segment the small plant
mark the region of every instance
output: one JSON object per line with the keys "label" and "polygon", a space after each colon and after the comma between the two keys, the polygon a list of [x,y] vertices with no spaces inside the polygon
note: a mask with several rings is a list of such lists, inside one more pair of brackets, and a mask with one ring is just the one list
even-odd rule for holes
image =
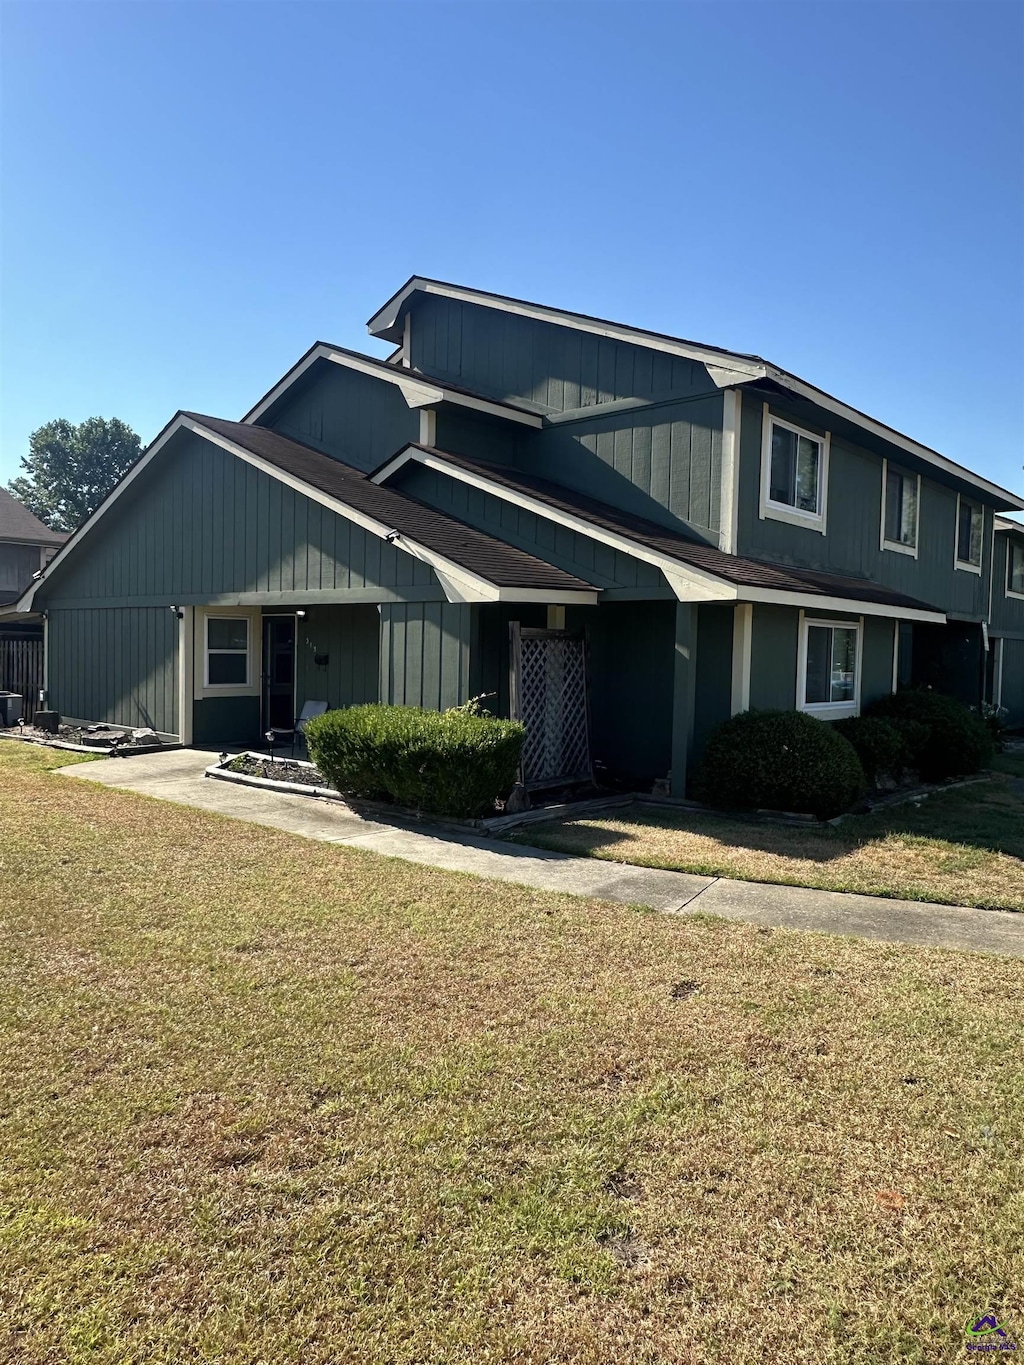
{"label": "small plant", "polygon": [[979,716],[990,732],[995,749],[1001,752],[1005,746],[1005,720],[1009,713],[1007,708],[983,701],[978,709]]}
{"label": "small plant", "polygon": [[[865,710],[866,715],[881,718],[897,725],[911,754],[910,765],[917,768],[925,780],[933,782],[978,771],[988,763],[994,751],[993,738],[987,725],[978,714],[954,698],[931,689],[908,689],[876,699]],[[910,731],[909,723],[913,723],[918,729]]]}
{"label": "small plant", "polygon": [[830,725],[797,711],[749,711],[724,722],[711,731],[694,785],[697,796],[709,804],[727,809],[767,809],[805,813],[827,819],[848,809],[864,794],[868,783],[854,747]]}
{"label": "small plant", "polygon": [[869,782],[876,786],[884,779],[898,780],[907,764],[907,746],[898,728],[887,720],[869,716],[856,716],[833,722],[833,730],[847,739],[856,752]]}
{"label": "small plant", "polygon": [[465,818],[493,812],[496,799],[508,792],[516,781],[525,731],[521,724],[458,708],[441,713],[418,708],[372,704],[328,712],[310,720],[304,730],[310,757],[326,779],[340,791],[370,799],[382,798],[432,814]]}

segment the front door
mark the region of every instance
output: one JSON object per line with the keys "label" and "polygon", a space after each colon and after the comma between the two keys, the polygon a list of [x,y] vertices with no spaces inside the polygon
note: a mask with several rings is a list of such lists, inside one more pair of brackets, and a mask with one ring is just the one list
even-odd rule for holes
{"label": "front door", "polygon": [[295,615],[269,615],[263,617],[263,729],[293,730],[295,722],[295,654],[296,620]]}

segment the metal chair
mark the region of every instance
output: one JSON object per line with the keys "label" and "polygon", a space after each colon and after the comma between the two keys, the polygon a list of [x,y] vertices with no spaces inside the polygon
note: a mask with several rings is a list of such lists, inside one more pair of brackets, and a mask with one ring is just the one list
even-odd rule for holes
{"label": "metal chair", "polygon": [[283,740],[290,739],[291,757],[295,756],[296,743],[299,736],[303,735],[308,721],[317,716],[324,714],[328,709],[328,702],[319,700],[307,700],[303,705],[300,713],[291,729],[273,727],[267,733],[267,738],[272,750],[275,742],[279,736]]}

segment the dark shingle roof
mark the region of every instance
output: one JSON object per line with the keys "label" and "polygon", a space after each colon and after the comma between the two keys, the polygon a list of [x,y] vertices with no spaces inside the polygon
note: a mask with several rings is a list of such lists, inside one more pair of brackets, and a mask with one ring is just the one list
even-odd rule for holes
{"label": "dark shingle roof", "polygon": [[594,585],[569,574],[528,553],[506,544],[395,489],[378,486],[356,469],[267,428],[187,412],[182,415],[242,447],[317,490],[370,517],[498,587],[547,589],[554,591],[593,591]]}
{"label": "dark shingle roof", "polygon": [[56,532],[47,527],[25,506],[4,489],[0,487],[0,539],[14,540],[48,546],[59,546],[68,538],[64,533]]}
{"label": "dark shingle roof", "polygon": [[739,586],[846,599],[941,614],[940,609],[866,579],[771,563],[732,555],[641,517],[625,512],[584,494],[523,471],[412,443],[412,449],[421,449],[456,468],[460,468],[486,478],[511,491],[529,495],[559,511],[570,513],[601,529],[612,532],[688,566]]}

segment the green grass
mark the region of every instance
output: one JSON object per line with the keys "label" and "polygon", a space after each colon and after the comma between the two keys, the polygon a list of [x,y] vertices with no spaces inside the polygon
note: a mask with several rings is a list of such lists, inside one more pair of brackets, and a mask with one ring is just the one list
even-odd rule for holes
{"label": "green grass", "polygon": [[1009,1309],[1024,1278],[1024,1216],[1019,1177],[1024,1126],[1024,998],[1019,961],[641,913],[381,859],[48,773],[65,756],[7,745],[0,760],[0,1359],[106,1365],[524,1362],[528,1365],[730,1361],[921,1362],[960,1358],[968,1316]]}
{"label": "green grass", "polygon": [[740,879],[976,907],[1024,910],[1024,795],[1012,782],[1020,757],[1007,755],[1000,758],[1000,774],[988,782],[957,788],[887,811],[846,820],[840,825],[784,826],[637,803],[602,816],[530,825],[513,836],[515,841],[554,850],[636,864]]}

